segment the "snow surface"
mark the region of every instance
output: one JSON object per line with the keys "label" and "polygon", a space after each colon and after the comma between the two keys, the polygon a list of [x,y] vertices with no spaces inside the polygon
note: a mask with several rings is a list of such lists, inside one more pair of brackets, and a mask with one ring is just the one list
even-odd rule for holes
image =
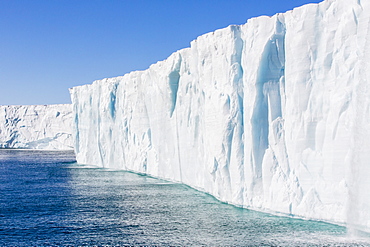
{"label": "snow surface", "polygon": [[368,231],[370,227],[370,69],[370,0],[328,0],[318,4],[309,4],[285,13],[270,17],[264,16],[251,19],[244,25],[228,27],[199,37],[191,43],[191,47],[176,52],[164,61],[158,62],[145,71],[137,71],[118,77],[96,81],[92,84],[71,88],[75,127],[75,149],[79,163],[133,171],[184,183],[213,195],[222,201],[257,210],[345,224]]}
{"label": "snow surface", "polygon": [[73,149],[72,126],[72,105],[23,105],[21,106],[0,106],[0,148],[24,148],[28,149],[69,150]]}

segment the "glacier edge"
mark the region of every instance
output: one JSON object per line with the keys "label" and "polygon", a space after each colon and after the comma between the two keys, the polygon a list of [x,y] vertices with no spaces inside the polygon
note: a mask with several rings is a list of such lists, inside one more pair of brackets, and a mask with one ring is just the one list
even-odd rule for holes
{"label": "glacier edge", "polygon": [[77,162],[133,171],[184,183],[208,193],[225,202],[256,210],[344,224],[369,231],[370,227],[369,166],[370,130],[370,93],[368,86],[370,76],[366,69],[369,65],[369,39],[370,7],[368,2],[353,0],[327,0],[319,4],[309,4],[275,16],[254,18],[240,26],[231,26],[203,35],[192,41],[190,47],[173,53],[168,59],[152,65],[147,70],[133,72],[120,77],[106,79],[70,89],[73,107],[75,149]]}
{"label": "glacier edge", "polygon": [[73,150],[72,125],[72,106],[68,104],[60,104],[58,105],[6,105],[0,106],[0,148],[14,148],[33,149],[56,150]]}

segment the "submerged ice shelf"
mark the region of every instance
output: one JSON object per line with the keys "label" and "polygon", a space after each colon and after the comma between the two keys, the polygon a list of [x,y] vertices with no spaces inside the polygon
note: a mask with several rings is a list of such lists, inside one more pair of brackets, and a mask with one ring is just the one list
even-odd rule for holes
{"label": "submerged ice shelf", "polygon": [[369,88],[370,36],[370,2],[366,0],[327,0],[319,4],[309,4],[285,13],[269,17],[264,16],[251,19],[244,25],[227,27],[199,37],[191,43],[190,47],[174,53],[167,59],[152,65],[148,70],[129,73],[124,76],[96,81],[92,84],[71,88],[73,109],[75,148],[78,162],[134,171],[184,183],[213,195],[223,201],[252,209],[345,224],[369,231],[370,227],[370,165],[370,92]]}
{"label": "submerged ice shelf", "polygon": [[16,148],[37,149],[60,150],[73,150],[72,129],[72,109],[71,105],[66,104],[64,105],[33,105],[11,106],[0,106],[0,148]]}

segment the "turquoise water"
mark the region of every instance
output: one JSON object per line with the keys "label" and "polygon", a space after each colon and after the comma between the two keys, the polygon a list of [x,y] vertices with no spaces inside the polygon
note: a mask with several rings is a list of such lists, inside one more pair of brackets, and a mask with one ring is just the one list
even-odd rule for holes
{"label": "turquoise water", "polygon": [[175,246],[370,246],[369,240],[364,237],[348,237],[345,228],[331,224],[280,217],[239,208],[220,202],[208,195],[183,185],[122,171],[115,171],[77,165],[72,152],[60,152],[13,150],[0,150],[0,246],[120,246],[124,245]]}

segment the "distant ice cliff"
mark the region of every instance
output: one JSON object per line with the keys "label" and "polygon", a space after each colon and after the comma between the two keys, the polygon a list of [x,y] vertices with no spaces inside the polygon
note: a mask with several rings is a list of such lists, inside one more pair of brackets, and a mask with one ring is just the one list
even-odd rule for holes
{"label": "distant ice cliff", "polygon": [[201,36],[192,42],[190,47],[172,54],[167,60],[156,63],[146,70],[129,73],[121,77],[106,79],[71,89],[73,108],[75,147],[78,162],[119,169],[130,170],[184,183],[213,195],[223,201],[248,208],[264,211],[346,224],[366,230],[370,229],[370,29],[370,0],[328,0],[318,4],[311,4],[271,17],[264,16],[251,19],[244,25],[232,26]]}
{"label": "distant ice cliff", "polygon": [[0,106],[0,148],[17,148],[58,150],[73,150],[72,127],[72,105],[24,105],[22,106]]}

